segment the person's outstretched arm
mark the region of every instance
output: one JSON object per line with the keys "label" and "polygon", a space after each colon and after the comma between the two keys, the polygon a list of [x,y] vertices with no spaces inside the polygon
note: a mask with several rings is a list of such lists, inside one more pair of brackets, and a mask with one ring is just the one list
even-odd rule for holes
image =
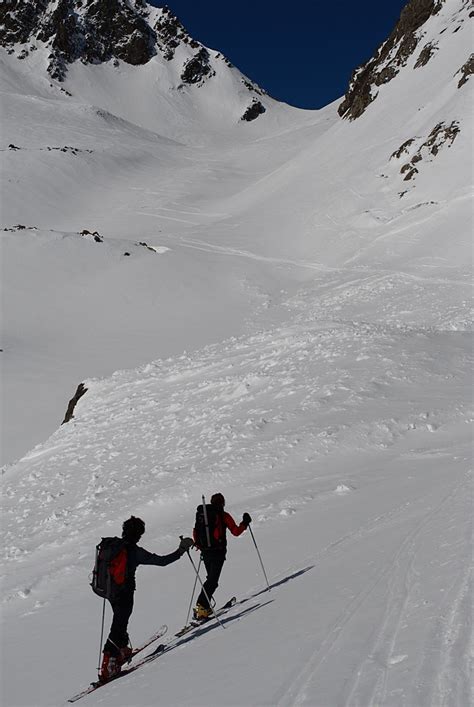
{"label": "person's outstretched arm", "polygon": [[193,544],[192,540],[188,538],[183,538],[177,550],[169,554],[161,556],[154,553],[151,553],[144,549],[138,546],[136,548],[136,553],[137,565],[150,565],[165,566],[174,562],[180,558]]}

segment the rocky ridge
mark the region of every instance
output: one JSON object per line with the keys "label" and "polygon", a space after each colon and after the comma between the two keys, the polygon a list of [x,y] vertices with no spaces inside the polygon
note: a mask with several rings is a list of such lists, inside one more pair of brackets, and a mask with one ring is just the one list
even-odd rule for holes
{"label": "rocky ridge", "polygon": [[[447,0],[410,0],[401,12],[400,18],[387,40],[381,44],[371,59],[353,71],[344,99],[338,108],[339,115],[350,120],[358,119],[378,96],[378,87],[393,80],[418,49],[423,37],[423,27],[428,20],[439,13]],[[437,42],[429,41],[421,49],[414,63],[414,70],[426,65],[438,50]],[[471,0],[465,0],[457,18],[453,22],[452,32],[456,32],[465,20],[474,16],[473,12],[466,13],[472,5]],[[460,70],[462,74],[458,87],[463,85],[472,71],[472,56]]]}
{"label": "rocky ridge", "polygon": [[145,64],[156,52],[156,33],[147,22],[148,17],[147,6],[142,0],[135,0],[130,4],[117,0],[62,0],[53,3],[47,0],[11,0],[1,6],[0,13],[0,43],[13,53],[19,50],[18,58],[24,58],[38,47],[38,43],[44,43],[50,50],[48,72],[52,78],[61,81],[66,77],[68,64],[78,60],[88,63],[98,63],[117,58],[133,65]]}
{"label": "rocky ridge", "polygon": [[[19,59],[24,59],[43,45],[49,50],[47,71],[51,78],[62,83],[67,76],[68,68],[73,62],[80,61],[85,64],[95,64],[112,61],[117,64],[121,61],[131,65],[144,65],[157,55],[167,62],[177,61],[177,75],[182,84],[200,86],[215,76],[218,63],[231,68],[232,64],[220,53],[212,53],[204,46],[190,36],[180,21],[167,6],[156,8],[149,5],[143,0],[6,0],[0,7],[0,45]],[[242,86],[249,94],[249,104],[242,117],[243,121],[255,119],[264,112],[255,110],[255,97],[263,95],[264,91],[242,75]],[[177,58],[177,53],[180,48],[184,49]]]}

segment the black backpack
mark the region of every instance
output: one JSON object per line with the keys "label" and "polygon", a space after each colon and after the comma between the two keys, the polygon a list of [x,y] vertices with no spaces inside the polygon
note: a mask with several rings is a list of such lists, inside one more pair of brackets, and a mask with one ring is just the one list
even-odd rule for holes
{"label": "black backpack", "polygon": [[116,537],[103,538],[96,548],[95,564],[93,568],[91,586],[94,593],[103,598],[113,600],[117,598],[127,579],[128,559],[128,548],[126,543],[123,539]]}
{"label": "black backpack", "polygon": [[[223,511],[212,504],[205,504],[205,508],[207,516],[209,535],[209,539],[206,527],[206,519],[204,511],[204,507],[202,504],[197,507],[196,513],[194,533],[197,546],[202,550],[209,547],[216,548],[224,548],[226,544],[225,531],[225,526],[223,518]],[[219,529],[220,533],[214,532]]]}

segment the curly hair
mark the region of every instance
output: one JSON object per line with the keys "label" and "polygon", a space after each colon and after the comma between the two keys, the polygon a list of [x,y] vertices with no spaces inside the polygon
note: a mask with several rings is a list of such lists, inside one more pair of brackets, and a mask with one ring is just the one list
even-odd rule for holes
{"label": "curly hair", "polygon": [[143,520],[137,517],[132,516],[125,521],[122,526],[122,536],[123,538],[132,542],[137,542],[144,533],[145,531],[145,524]]}

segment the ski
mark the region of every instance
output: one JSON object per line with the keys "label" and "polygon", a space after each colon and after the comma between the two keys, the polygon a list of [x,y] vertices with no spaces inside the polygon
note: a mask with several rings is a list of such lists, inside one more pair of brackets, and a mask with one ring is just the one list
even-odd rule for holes
{"label": "ski", "polygon": [[219,616],[227,611],[235,605],[237,601],[236,597],[231,597],[225,604],[221,606],[212,613],[209,617],[199,620],[194,619],[188,624],[174,634],[176,637],[180,637],[192,630],[207,623],[217,616]]}
{"label": "ski", "polygon": [[[212,615],[205,619],[199,621],[193,620],[188,624],[170,637],[167,642],[158,645],[152,653],[145,656],[110,679],[104,682],[97,681],[92,683],[85,689],[76,695],[68,699],[69,704],[75,702],[96,690],[134,671],[151,660],[154,660],[158,655],[167,651],[174,640],[189,633],[193,630],[206,624],[215,617],[225,613],[237,603],[236,597],[233,597],[224,604],[214,611]],[[139,653],[156,641],[167,632],[167,627],[163,625],[155,634],[133,651],[131,661]]]}
{"label": "ski", "polygon": [[129,659],[131,660],[138,654],[144,650],[150,645],[158,640],[167,633],[168,629],[167,625],[162,625],[152,636],[139,646],[133,649],[131,658]]}
{"label": "ski", "polygon": [[[68,699],[69,704],[78,700],[119,677],[125,674],[131,670],[131,668],[122,671],[109,680],[103,682],[97,681],[93,682],[86,688],[72,697]],[[167,633],[168,629],[167,625],[162,625],[156,632],[140,645],[134,649],[128,663],[136,656]]]}

